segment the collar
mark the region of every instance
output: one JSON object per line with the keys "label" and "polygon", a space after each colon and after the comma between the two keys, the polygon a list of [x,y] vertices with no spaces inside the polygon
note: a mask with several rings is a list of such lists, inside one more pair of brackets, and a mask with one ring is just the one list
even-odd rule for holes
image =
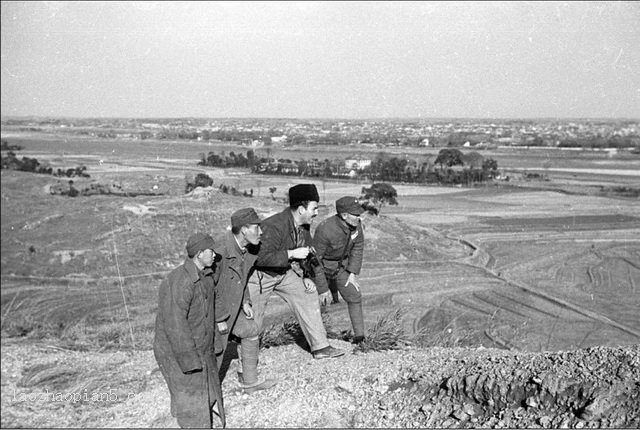
{"label": "collar", "polygon": [[347,233],[357,229],[357,227],[353,227],[346,223],[346,221],[338,214],[334,215],[337,219],[338,224],[342,229],[343,231]]}
{"label": "collar", "polygon": [[192,282],[195,283],[199,281],[202,276],[199,275],[206,276],[214,272],[213,271],[212,268],[208,267],[200,271],[195,264],[192,259],[187,257],[184,264],[184,269]]}
{"label": "collar", "polygon": [[243,254],[247,251],[247,249],[246,247],[242,247],[239,242],[236,236],[232,234],[233,237],[238,249],[242,255]]}
{"label": "collar", "polygon": [[289,218],[294,230],[300,227],[302,226],[297,224],[293,215],[293,211],[289,208],[287,208],[286,211],[288,214],[288,218]]}
{"label": "collar", "polygon": [[225,241],[226,239],[224,258],[230,259],[240,257],[243,255],[247,248],[241,248],[234,234],[230,231],[226,234]]}

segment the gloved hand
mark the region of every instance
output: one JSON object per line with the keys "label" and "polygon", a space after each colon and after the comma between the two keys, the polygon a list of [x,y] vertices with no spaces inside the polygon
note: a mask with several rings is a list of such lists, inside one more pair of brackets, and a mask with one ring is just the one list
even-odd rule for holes
{"label": "gloved hand", "polygon": [[303,281],[305,289],[305,293],[310,294],[318,292],[315,284],[314,281],[308,278],[304,278]]}
{"label": "gloved hand", "polygon": [[359,293],[360,290],[360,286],[355,274],[351,273],[350,273],[346,283],[345,284],[346,287],[349,283],[351,283]]}
{"label": "gloved hand", "polygon": [[254,318],[254,313],[251,304],[247,302],[246,301],[243,305],[242,309],[247,319],[251,319],[250,320]]}
{"label": "gloved hand", "polygon": [[224,321],[217,323],[218,329],[218,330],[221,334],[225,334],[229,332],[229,329],[227,323]]}
{"label": "gloved hand", "polygon": [[329,291],[319,294],[319,298],[321,306],[326,306],[330,303],[331,299],[331,292],[329,289]]}

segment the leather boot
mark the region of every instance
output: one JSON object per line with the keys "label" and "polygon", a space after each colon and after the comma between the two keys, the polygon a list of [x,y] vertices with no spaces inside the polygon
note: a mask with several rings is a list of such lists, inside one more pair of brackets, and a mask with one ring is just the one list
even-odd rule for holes
{"label": "leather boot", "polygon": [[347,304],[349,314],[353,329],[354,334],[354,338],[364,338],[364,326],[362,306],[361,302],[354,303],[349,301]]}

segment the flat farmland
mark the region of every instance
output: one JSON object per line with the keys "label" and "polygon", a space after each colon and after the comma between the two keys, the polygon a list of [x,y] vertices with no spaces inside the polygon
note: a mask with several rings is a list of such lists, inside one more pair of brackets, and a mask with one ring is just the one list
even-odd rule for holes
{"label": "flat farmland", "polygon": [[[380,217],[364,215],[366,246],[362,277],[366,324],[371,327],[378,318],[399,307],[404,309],[406,330],[422,334],[426,342],[439,345],[481,345],[537,351],[604,345],[634,344],[640,341],[640,202],[635,198],[595,195],[593,189],[599,185],[588,169],[620,170],[621,175],[606,173],[606,185],[637,187],[637,158],[590,153],[521,152],[516,156],[505,151],[498,153],[514,169],[543,167],[550,180],[538,184],[514,177],[510,182],[471,188],[395,184],[399,206],[383,206]],[[54,334],[68,341],[95,330],[108,343],[114,336],[124,345],[131,339],[143,344],[150,340],[157,287],[162,276],[184,259],[183,244],[190,231],[201,228],[219,238],[228,226],[230,213],[241,207],[254,206],[263,217],[282,209],[287,187],[304,181],[316,184],[321,197],[320,220],[334,213],[333,201],[343,195],[358,195],[367,183],[312,180],[296,177],[253,175],[243,170],[196,166],[201,154],[223,148],[203,143],[107,141],[36,136],[2,136],[24,148],[17,156],[29,156],[63,169],[85,164],[90,178],[73,178],[76,188],[117,182],[124,190],[148,193],[137,197],[99,196],[70,198],[48,193],[50,187],[68,182],[63,178],[2,170],[2,301],[3,331],[17,324],[65,324]],[[214,179],[213,189],[184,194],[185,179],[202,171]],[[339,330],[349,329],[345,303],[329,306],[327,312]],[[277,149],[285,153],[315,154],[315,158],[341,157],[344,152]],[[216,188],[222,184],[253,192],[253,198],[223,194]],[[270,317],[274,320],[289,314],[284,303],[275,297]],[[115,324],[124,321],[110,338],[95,326]],[[549,165],[580,169],[580,173],[555,173],[550,169]]]}

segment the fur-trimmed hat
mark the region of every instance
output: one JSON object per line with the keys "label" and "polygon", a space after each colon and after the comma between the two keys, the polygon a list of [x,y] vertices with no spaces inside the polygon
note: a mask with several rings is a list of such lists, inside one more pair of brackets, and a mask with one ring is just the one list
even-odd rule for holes
{"label": "fur-trimmed hat", "polygon": [[289,203],[292,208],[299,206],[300,203],[307,201],[314,201],[319,202],[319,195],[316,186],[313,184],[299,184],[294,186],[289,189]]}

